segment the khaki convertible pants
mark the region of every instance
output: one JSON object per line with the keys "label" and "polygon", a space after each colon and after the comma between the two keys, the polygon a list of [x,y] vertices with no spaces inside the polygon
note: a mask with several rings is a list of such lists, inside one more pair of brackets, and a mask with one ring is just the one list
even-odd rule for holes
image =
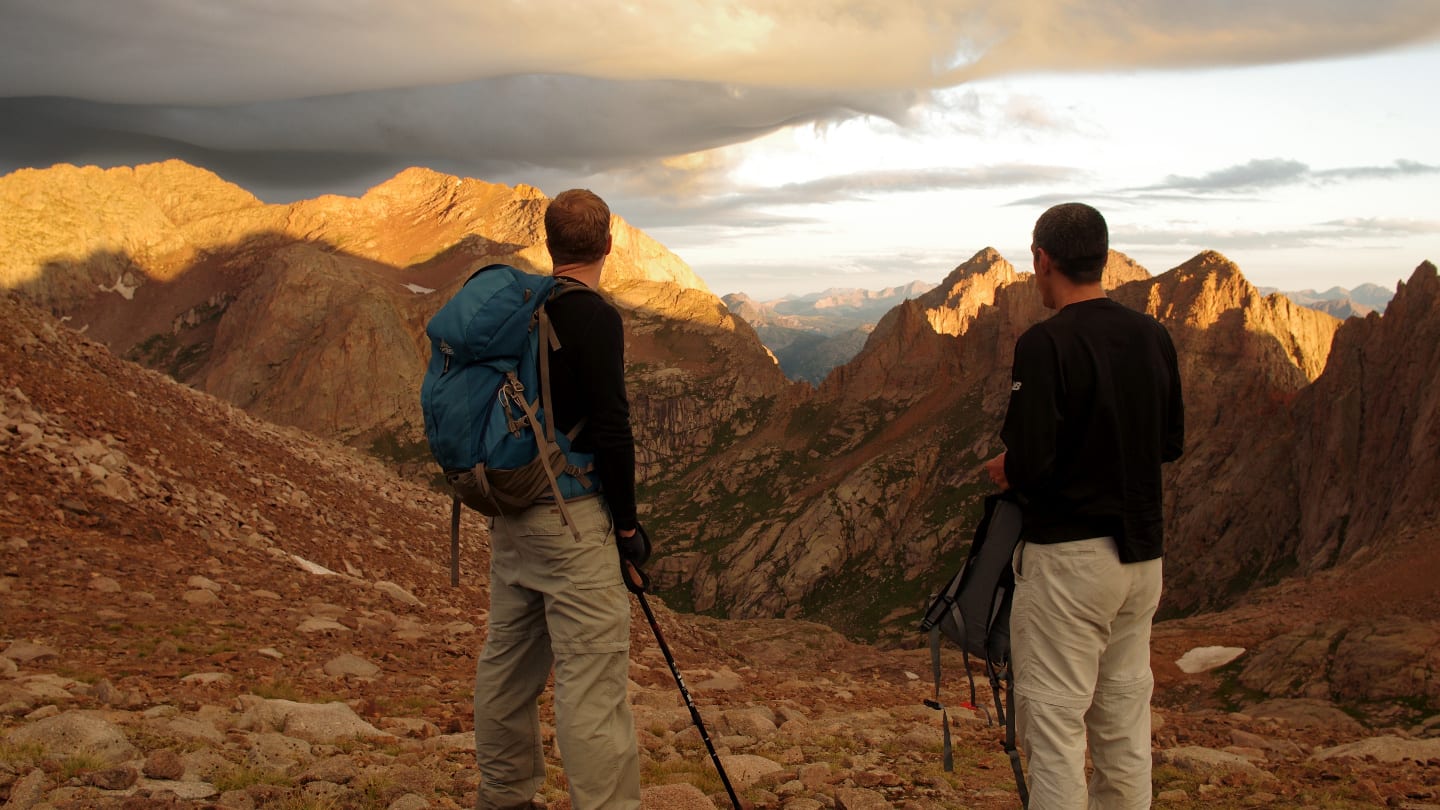
{"label": "khaki convertible pants", "polygon": [[[1011,617],[1017,732],[1029,764],[1030,810],[1127,810],[1151,807],[1151,732],[1149,704],[1153,688],[1150,660],[1151,623],[1161,594],[1162,561],[1121,564],[1111,537],[1050,544],[1022,543],[1015,554],[1016,587]],[[1087,790],[1085,767],[1087,747],[1095,770]]]}
{"label": "khaki convertible pants", "polygon": [[579,543],[553,506],[538,505],[515,517],[496,518],[492,527],[491,602],[486,643],[478,661],[474,697],[476,753],[482,777],[475,806],[481,810],[526,807],[546,778],[536,701],[554,667],[556,735],[575,810],[640,808],[639,765],[636,734],[627,696],[630,611],[628,593],[623,585],[611,518],[599,497],[566,504],[582,534]]}

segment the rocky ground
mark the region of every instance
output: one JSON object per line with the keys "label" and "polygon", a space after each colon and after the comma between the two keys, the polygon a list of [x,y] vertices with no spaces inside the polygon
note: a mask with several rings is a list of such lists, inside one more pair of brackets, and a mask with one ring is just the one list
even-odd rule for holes
{"label": "rocky ground", "polygon": [[[0,294],[0,559],[0,795],[4,807],[442,808],[471,806],[478,777],[469,730],[472,665],[485,633],[487,549],[480,521],[467,517],[460,588],[448,583],[448,501],[341,447],[251,419],[246,413],[125,362],[6,294]],[[725,621],[675,614],[653,599],[661,625],[733,784],[755,808],[1010,808],[1019,806],[997,729],[960,705],[967,698],[958,657],[946,652],[944,700],[952,706],[956,768],[942,771],[940,716],[921,702],[932,694],[928,651],[855,645],[828,627],[793,621]],[[1156,807],[1440,807],[1440,719],[1412,706],[1354,716],[1313,695],[1273,699],[1247,685],[1240,662],[1188,675],[1174,662],[1197,646],[1257,647],[1314,618],[1309,593],[1291,588],[1236,612],[1164,623],[1156,628]],[[631,676],[647,808],[724,808],[730,803],[639,607],[633,612]],[[540,797],[551,809],[568,807],[560,761],[549,744],[551,772]]]}

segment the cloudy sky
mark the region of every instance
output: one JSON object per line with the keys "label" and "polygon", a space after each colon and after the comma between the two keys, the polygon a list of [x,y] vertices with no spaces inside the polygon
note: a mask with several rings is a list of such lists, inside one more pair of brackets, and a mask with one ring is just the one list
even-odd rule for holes
{"label": "cloudy sky", "polygon": [[1109,218],[1113,244],[1158,274],[1206,248],[1225,252],[1257,284],[1293,289],[1396,283],[1424,259],[1440,262],[1440,103],[1440,3],[1435,0],[773,0],[632,0],[628,2],[537,0],[0,0],[0,172],[61,162],[114,166],[178,157],[209,168],[274,203],[330,193],[357,194],[412,164],[495,182],[533,184],[548,193],[585,185],[688,261],[718,294],[742,290],[762,299],[838,286],[876,287],[939,279],[980,248],[994,246],[1026,270],[1032,221],[1052,202],[1091,201]]}

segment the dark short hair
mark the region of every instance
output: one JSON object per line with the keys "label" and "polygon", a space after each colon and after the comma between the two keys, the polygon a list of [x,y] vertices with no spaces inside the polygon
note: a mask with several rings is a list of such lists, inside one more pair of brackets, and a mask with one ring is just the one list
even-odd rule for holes
{"label": "dark short hair", "polygon": [[559,193],[549,204],[545,213],[546,243],[554,265],[595,262],[606,255],[610,231],[611,214],[607,204],[597,195],[587,189],[571,189]]}
{"label": "dark short hair", "polygon": [[1034,246],[1043,249],[1055,262],[1058,269],[1074,282],[1093,283],[1101,280],[1108,255],[1108,229],[1105,219],[1097,209],[1082,203],[1066,203],[1052,207],[1043,213],[1037,221],[1033,233]]}

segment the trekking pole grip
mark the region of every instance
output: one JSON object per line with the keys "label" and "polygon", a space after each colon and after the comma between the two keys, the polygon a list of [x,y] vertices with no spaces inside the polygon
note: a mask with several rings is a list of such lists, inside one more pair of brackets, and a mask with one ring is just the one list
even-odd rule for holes
{"label": "trekking pole grip", "polygon": [[643,570],[628,561],[622,561],[622,575],[627,588],[631,593],[642,595],[648,591],[650,586],[650,580]]}

